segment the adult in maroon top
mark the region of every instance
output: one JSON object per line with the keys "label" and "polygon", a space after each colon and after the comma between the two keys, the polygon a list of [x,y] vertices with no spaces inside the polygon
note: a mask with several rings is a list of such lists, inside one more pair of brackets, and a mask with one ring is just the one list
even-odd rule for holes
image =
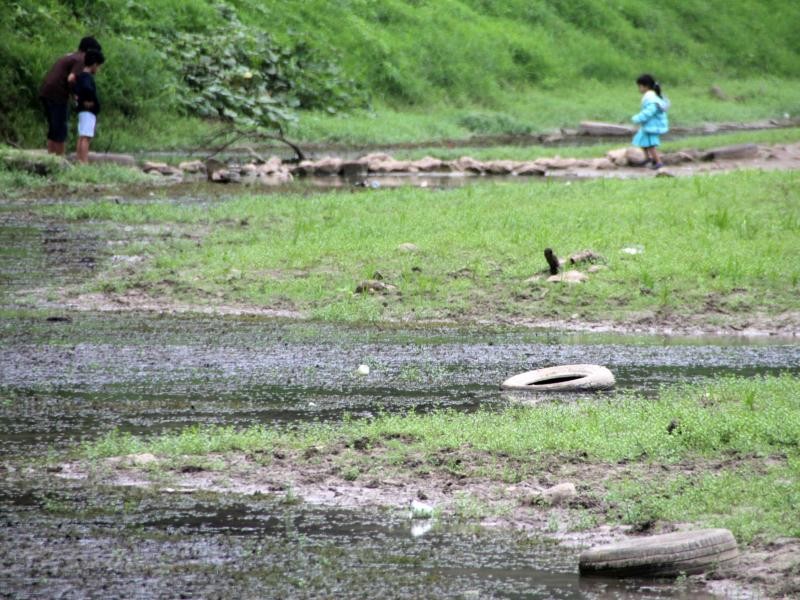
{"label": "adult in maroon top", "polygon": [[85,37],[80,42],[78,51],[61,57],[51,68],[45,77],[40,90],[39,95],[48,124],[47,143],[47,149],[49,153],[61,155],[65,154],[65,144],[68,128],[68,108],[70,101],[71,90],[78,74],[84,70],[84,56],[86,51],[90,49],[101,50],[100,44],[92,37]]}

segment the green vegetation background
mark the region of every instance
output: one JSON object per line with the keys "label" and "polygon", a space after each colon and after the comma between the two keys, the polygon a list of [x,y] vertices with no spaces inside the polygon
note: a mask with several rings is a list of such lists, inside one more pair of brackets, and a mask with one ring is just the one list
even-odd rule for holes
{"label": "green vegetation background", "polygon": [[[179,145],[206,127],[181,108],[180,97],[187,92],[178,58],[165,59],[165,49],[176,32],[208,33],[225,26],[233,14],[248,31],[266,31],[277,44],[287,47],[307,46],[319,57],[341,66],[338,72],[319,67],[333,93],[358,88],[352,103],[359,119],[330,115],[325,107],[303,117],[292,133],[302,139],[354,141],[391,141],[466,136],[476,133],[514,133],[573,124],[580,118],[626,119],[635,108],[636,96],[630,81],[642,71],[652,71],[680,98],[678,119],[687,122],[731,118],[755,118],[797,112],[800,105],[800,37],[796,33],[800,4],[781,0],[672,0],[661,2],[581,0],[229,0],[224,3],[211,0],[0,0],[0,33],[0,135],[8,141],[39,146],[42,132],[36,95],[42,77],[56,57],[73,49],[82,35],[93,34],[101,40],[109,60],[98,81],[105,101],[104,126],[116,132],[115,148]],[[721,82],[731,93],[730,103],[708,98],[709,85]]]}

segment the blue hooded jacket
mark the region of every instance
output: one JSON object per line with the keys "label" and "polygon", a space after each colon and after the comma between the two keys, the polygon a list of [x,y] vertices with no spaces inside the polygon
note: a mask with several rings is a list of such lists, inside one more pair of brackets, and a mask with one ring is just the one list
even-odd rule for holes
{"label": "blue hooded jacket", "polygon": [[668,132],[669,128],[667,113],[669,105],[668,101],[660,97],[652,90],[648,90],[644,95],[642,99],[640,112],[632,117],[633,122],[641,125],[641,130],[647,133],[654,134],[663,134]]}

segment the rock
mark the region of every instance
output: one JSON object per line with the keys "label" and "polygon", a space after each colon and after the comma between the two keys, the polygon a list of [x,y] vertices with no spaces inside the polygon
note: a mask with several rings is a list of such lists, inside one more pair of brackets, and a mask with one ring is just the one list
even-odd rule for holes
{"label": "rock", "polygon": [[674,178],[675,174],[667,170],[662,168],[657,171],[655,177],[660,178]]}
{"label": "rock", "polygon": [[597,159],[593,160],[591,165],[594,169],[601,170],[607,170],[614,169],[618,166],[607,158]]}
{"label": "rock", "polygon": [[483,163],[469,156],[464,156],[450,163],[454,170],[460,172],[478,174],[482,174],[484,171],[484,167]]}
{"label": "rock", "polygon": [[666,165],[675,165],[690,162],[695,162],[698,158],[698,152],[689,150],[691,151],[684,151],[662,154],[662,162]]}
{"label": "rock", "polygon": [[192,161],[186,161],[179,163],[178,167],[182,172],[193,174],[202,173],[206,173],[206,165],[202,161],[198,160]]}
{"label": "rock", "polygon": [[272,186],[281,185],[292,182],[294,178],[292,174],[288,169],[284,169],[284,170],[271,173],[266,173],[258,172],[256,175],[255,181],[260,184],[268,186]]}
{"label": "rock", "polygon": [[342,159],[334,157],[325,157],[310,164],[313,175],[323,176],[338,175],[341,169]]}
{"label": "rock", "polygon": [[627,166],[627,152],[628,148],[620,148],[607,152],[606,159],[616,166]]}
{"label": "rock", "polygon": [[397,289],[395,286],[376,280],[364,280],[356,287],[355,292],[360,294],[367,293],[371,294],[378,293],[386,293],[391,292]]}
{"label": "rock", "polygon": [[588,273],[594,273],[599,272],[599,271],[608,269],[608,267],[604,265],[591,265],[587,270]]}
{"label": "rock", "polygon": [[365,177],[368,172],[368,163],[358,160],[351,160],[342,162],[340,173],[343,177],[352,178]]}
{"label": "rock", "polygon": [[546,279],[547,281],[553,283],[564,283],[573,284],[585,282],[589,279],[584,273],[575,270],[571,270],[560,274],[552,275]]}
{"label": "rock", "polygon": [[551,505],[554,506],[560,505],[565,503],[577,496],[577,490],[574,484],[567,482],[556,485],[541,492],[541,497]]}
{"label": "rock", "polygon": [[401,161],[390,158],[388,160],[378,161],[370,161],[369,166],[369,171],[375,173],[393,173],[397,172],[404,173],[416,172],[418,170],[411,161]]}
{"label": "rock", "polygon": [[581,135],[594,136],[625,136],[632,135],[635,131],[634,127],[626,125],[606,123],[602,122],[582,121],[577,132]]}
{"label": "rock", "polygon": [[151,453],[143,453],[141,454],[134,454],[123,457],[121,464],[134,467],[143,466],[157,462],[158,459]]}
{"label": "rock", "polygon": [[528,162],[518,163],[518,166],[514,169],[514,174],[520,176],[544,176],[546,173],[546,169],[534,161]]}
{"label": "rock", "polygon": [[417,252],[419,251],[419,247],[412,243],[402,243],[397,247],[398,251],[410,253]]}
{"label": "rock", "polygon": [[420,172],[435,172],[444,170],[445,161],[428,156],[412,162],[415,168]]}
{"label": "rock", "polygon": [[241,179],[239,173],[230,169],[224,168],[212,172],[208,174],[209,180],[215,183],[238,183]]}
{"label": "rock", "polygon": [[633,166],[640,166],[644,164],[647,159],[646,154],[643,149],[636,147],[630,147],[626,149],[625,155],[628,165]]}
{"label": "rock", "polygon": [[710,95],[715,98],[723,101],[728,100],[728,97],[718,85],[713,85],[709,90]]}
{"label": "rock", "polygon": [[361,364],[357,369],[357,373],[364,376],[369,375],[370,371],[370,370],[369,366],[365,364]]}
{"label": "rock", "polygon": [[223,170],[227,170],[227,165],[223,162],[212,158],[206,160],[204,164],[207,177],[208,181],[214,181],[213,177],[214,173]]}
{"label": "rock", "polygon": [[572,264],[578,264],[582,262],[602,262],[606,259],[601,255],[589,249],[583,251],[572,254],[569,258],[569,262]]}
{"label": "rock", "polygon": [[483,163],[484,170],[487,174],[498,175],[507,175],[512,174],[519,165],[517,162],[509,160],[496,160]]}
{"label": "rock", "polygon": [[535,162],[543,166],[547,169],[557,170],[561,170],[573,168],[577,166],[577,160],[573,158],[562,158],[559,156],[551,158],[545,158],[539,159]]}
{"label": "rock", "polygon": [[142,169],[145,173],[149,173],[153,171],[160,172],[164,169],[170,168],[166,163],[160,162],[145,161],[142,165]]}
{"label": "rock", "polygon": [[721,147],[710,150],[701,156],[701,160],[707,161],[723,159],[740,159],[757,158],[759,150],[756,144],[749,143],[745,144],[740,144]]}

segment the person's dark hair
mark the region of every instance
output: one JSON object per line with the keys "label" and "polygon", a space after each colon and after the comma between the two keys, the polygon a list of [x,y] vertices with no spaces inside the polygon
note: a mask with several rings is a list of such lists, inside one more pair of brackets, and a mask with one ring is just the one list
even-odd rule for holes
{"label": "person's dark hair", "polygon": [[90,50],[94,50],[101,51],[101,46],[95,38],[91,36],[88,36],[81,39],[78,49],[79,52],[86,52]]}
{"label": "person's dark hair", "polygon": [[636,83],[644,86],[656,92],[659,97],[662,97],[662,94],[660,84],[656,81],[652,75],[648,74],[643,74],[637,78]]}
{"label": "person's dark hair", "polygon": [[95,49],[91,49],[86,51],[84,59],[84,65],[88,67],[95,65],[101,65],[105,62],[105,58],[101,51]]}

